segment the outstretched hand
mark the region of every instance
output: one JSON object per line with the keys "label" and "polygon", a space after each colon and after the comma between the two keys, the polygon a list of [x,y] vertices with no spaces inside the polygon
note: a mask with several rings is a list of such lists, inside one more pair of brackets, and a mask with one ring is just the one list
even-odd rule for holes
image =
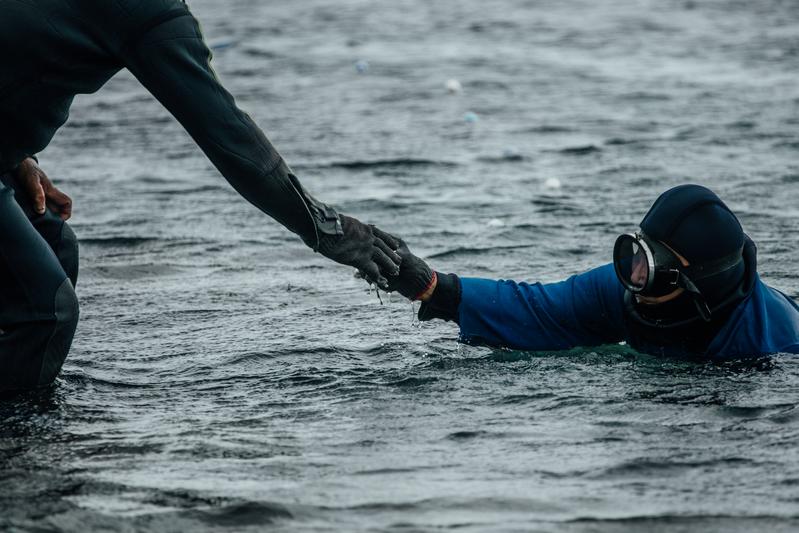
{"label": "outstretched hand", "polygon": [[32,204],[31,208],[38,215],[44,214],[47,206],[60,216],[62,220],[67,220],[71,217],[72,207],[72,201],[70,197],[54,186],[44,171],[39,167],[37,162],[32,158],[27,158],[16,169],[14,175],[21,189],[26,193]]}
{"label": "outstretched hand", "polygon": [[371,283],[375,283],[381,288],[387,291],[389,286],[388,277],[397,276],[402,259],[395,250],[399,247],[399,242],[392,237],[373,226],[364,224],[354,218],[341,214],[339,218],[343,231],[342,235],[324,235],[320,241],[319,252],[323,255],[339,263],[354,267]]}
{"label": "outstretched hand", "polygon": [[423,260],[411,253],[406,243],[400,239],[375,228],[376,234],[385,240],[391,240],[398,243],[397,252],[402,259],[399,274],[388,278],[388,292],[397,292],[412,301],[419,300],[426,301],[433,295],[437,282],[437,274]]}

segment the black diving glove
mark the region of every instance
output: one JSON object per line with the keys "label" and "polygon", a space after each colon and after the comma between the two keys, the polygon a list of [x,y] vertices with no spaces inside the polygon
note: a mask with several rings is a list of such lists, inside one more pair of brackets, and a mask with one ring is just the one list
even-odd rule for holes
{"label": "black diving glove", "polygon": [[376,228],[378,235],[399,242],[397,252],[402,259],[399,275],[388,278],[388,292],[397,292],[412,301],[418,300],[435,284],[437,275],[423,260],[411,253],[407,245],[403,240],[384,233]]}
{"label": "black diving glove", "polygon": [[355,267],[368,282],[375,283],[384,290],[389,290],[389,283],[386,278],[390,276],[397,276],[402,259],[395,251],[399,246],[399,241],[375,227],[365,224],[354,218],[344,215],[339,215],[339,219],[343,233],[339,235],[324,234],[320,236],[318,250],[322,255],[339,263]]}

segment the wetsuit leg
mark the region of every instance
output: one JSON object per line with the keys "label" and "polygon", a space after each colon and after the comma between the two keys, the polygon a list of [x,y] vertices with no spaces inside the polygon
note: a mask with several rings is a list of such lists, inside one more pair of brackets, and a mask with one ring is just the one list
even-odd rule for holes
{"label": "wetsuit leg", "polygon": [[[3,179],[0,183],[0,331],[0,391],[24,390],[51,384],[60,370],[69,350],[78,320],[78,303],[72,283],[54,250],[37,230],[14,198],[14,191],[3,183]],[[65,231],[62,223],[60,238],[54,240],[67,268],[74,268],[72,274],[77,277],[77,253],[71,256],[69,240],[75,238],[71,231]],[[51,222],[42,226],[54,232],[55,224]]]}
{"label": "wetsuit leg", "polygon": [[72,282],[73,288],[77,286],[79,263],[79,252],[77,238],[70,226],[56,214],[48,208],[43,215],[35,214],[31,207],[32,203],[25,192],[20,189],[17,184],[9,174],[5,174],[0,177],[0,182],[13,190],[15,199],[34,228],[45,240],[55,253],[62,267]]}

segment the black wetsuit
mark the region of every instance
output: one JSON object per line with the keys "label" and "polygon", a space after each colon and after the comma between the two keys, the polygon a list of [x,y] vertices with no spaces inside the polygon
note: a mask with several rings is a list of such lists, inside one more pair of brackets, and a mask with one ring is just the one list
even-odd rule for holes
{"label": "black wetsuit", "polygon": [[233,97],[221,86],[209,63],[211,55],[205,44],[198,23],[181,0],[0,0],[0,172],[7,184],[0,187],[0,390],[23,389],[52,383],[68,351],[77,320],[77,303],[73,290],[70,257],[77,257],[77,244],[69,228],[50,213],[42,217],[27,217],[13,200],[8,173],[27,156],[41,152],[66,120],[75,94],[96,92],[117,72],[125,67],[176,117],[228,181],[246,199],[298,235],[312,248],[318,248],[320,236],[341,233],[336,212],[309,196],[259,128],[235,104]]}

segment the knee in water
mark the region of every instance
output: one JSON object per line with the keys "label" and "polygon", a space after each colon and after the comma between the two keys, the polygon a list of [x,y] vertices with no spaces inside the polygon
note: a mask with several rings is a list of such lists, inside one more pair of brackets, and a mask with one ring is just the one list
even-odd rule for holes
{"label": "knee in water", "polygon": [[77,282],[79,267],[79,250],[77,237],[69,225],[64,222],[61,232],[61,236],[60,243],[56,252],[58,259],[72,284],[73,288],[76,286]]}
{"label": "knee in water", "polygon": [[56,320],[54,329],[45,349],[39,380],[39,386],[51,384],[58,375],[70,349],[79,318],[79,306],[77,297],[71,282],[67,278],[55,294],[54,308]]}

